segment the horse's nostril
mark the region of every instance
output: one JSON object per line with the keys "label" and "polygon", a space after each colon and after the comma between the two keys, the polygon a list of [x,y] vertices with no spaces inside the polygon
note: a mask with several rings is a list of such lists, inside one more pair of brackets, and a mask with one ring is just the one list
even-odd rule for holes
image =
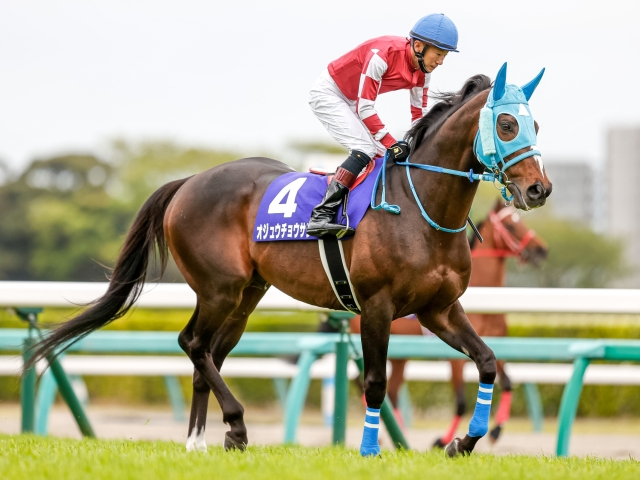
{"label": "horse's nostril", "polygon": [[537,200],[545,196],[545,190],[543,186],[538,182],[537,182],[527,188],[527,196],[532,200]]}

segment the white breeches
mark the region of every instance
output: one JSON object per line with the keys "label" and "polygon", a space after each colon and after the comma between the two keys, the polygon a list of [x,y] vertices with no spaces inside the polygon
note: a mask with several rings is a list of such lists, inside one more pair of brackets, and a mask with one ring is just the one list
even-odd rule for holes
{"label": "white breeches", "polygon": [[334,139],[349,150],[358,150],[373,158],[377,155],[384,155],[386,148],[371,135],[367,128],[357,115],[356,110],[356,102],[345,97],[336,84],[326,69],[316,81],[309,93],[309,103],[313,112]]}

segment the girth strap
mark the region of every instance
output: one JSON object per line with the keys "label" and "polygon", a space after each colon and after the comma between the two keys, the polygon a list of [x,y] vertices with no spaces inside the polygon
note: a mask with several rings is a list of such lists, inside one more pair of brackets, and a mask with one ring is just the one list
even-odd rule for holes
{"label": "girth strap", "polygon": [[337,298],[346,310],[356,314],[360,314],[361,310],[355,295],[344,256],[344,252],[342,246],[342,241],[333,236],[326,236],[318,240],[319,250],[323,267]]}

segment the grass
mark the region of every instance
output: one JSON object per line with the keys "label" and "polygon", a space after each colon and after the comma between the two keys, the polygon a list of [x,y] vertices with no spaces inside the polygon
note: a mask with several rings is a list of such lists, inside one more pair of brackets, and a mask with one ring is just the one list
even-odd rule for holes
{"label": "grass", "polygon": [[186,453],[183,445],[164,442],[142,442],[87,440],[82,441],[25,436],[0,436],[0,476],[4,479],[110,479],[196,479],[200,478],[223,479],[294,479],[309,480],[330,478],[355,480],[364,479],[439,479],[466,478],[475,480],[492,479],[620,479],[637,478],[640,474],[640,462],[633,460],[615,461],[596,458],[574,458],[562,459],[547,457],[473,455],[467,458],[447,459],[440,453],[400,452],[385,451],[381,458],[361,458],[356,450],[335,448],[269,447],[250,447],[247,452],[225,452],[219,447],[210,447],[207,453]]}

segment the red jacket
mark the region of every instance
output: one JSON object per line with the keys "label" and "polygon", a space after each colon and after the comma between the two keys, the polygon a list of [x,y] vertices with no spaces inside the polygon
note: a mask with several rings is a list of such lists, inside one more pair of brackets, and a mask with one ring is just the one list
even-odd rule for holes
{"label": "red jacket", "polygon": [[328,65],[328,71],[339,88],[347,98],[356,102],[358,115],[373,136],[387,148],[396,142],[378,116],[374,104],[378,94],[403,89],[410,89],[410,98],[412,122],[422,118],[426,113],[428,88],[431,74],[425,74],[419,69],[415,68],[412,62],[410,41],[404,37],[385,36],[367,41]]}

